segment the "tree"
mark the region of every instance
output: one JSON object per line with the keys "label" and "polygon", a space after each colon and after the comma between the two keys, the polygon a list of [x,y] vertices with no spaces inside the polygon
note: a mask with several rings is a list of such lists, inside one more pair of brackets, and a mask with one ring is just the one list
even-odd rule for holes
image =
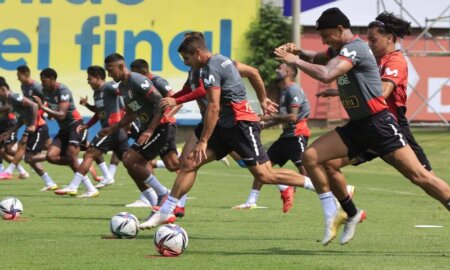
{"label": "tree", "polygon": [[291,40],[291,24],[282,14],[281,9],[270,4],[266,4],[261,7],[259,11],[259,17],[256,21],[251,23],[250,28],[246,35],[249,42],[249,55],[246,59],[246,63],[255,67],[258,69],[264,81],[270,97],[274,95],[270,93],[270,90],[275,78],[275,70],[280,63],[274,59],[273,49]]}

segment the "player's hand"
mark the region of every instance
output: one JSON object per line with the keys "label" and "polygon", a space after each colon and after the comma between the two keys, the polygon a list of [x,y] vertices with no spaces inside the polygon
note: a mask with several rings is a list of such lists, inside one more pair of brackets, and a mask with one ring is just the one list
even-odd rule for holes
{"label": "player's hand", "polygon": [[37,104],[39,109],[41,109],[43,106],[43,102],[42,102],[41,98],[35,95],[33,97]]}
{"label": "player's hand", "polygon": [[88,105],[88,96],[84,96],[86,97],[81,97],[79,103],[80,105],[85,106],[86,106],[87,103]]}
{"label": "player's hand", "polygon": [[194,162],[195,160],[196,164],[200,164],[203,160],[207,159],[206,149],[207,147],[207,143],[205,142],[198,142],[194,147],[192,151],[194,159]]}
{"label": "player's hand", "polygon": [[338,89],[324,89],[326,90],[321,90],[318,92],[316,94],[317,97],[331,97],[338,96],[339,94]]}
{"label": "player's hand", "polygon": [[29,134],[33,134],[36,130],[36,126],[35,125],[31,125],[26,128],[26,132]]}
{"label": "player's hand", "polygon": [[149,141],[153,134],[153,129],[148,129],[146,130],[142,133],[138,139],[138,144],[140,145],[144,145]]}
{"label": "player's hand", "polygon": [[261,102],[261,106],[263,110],[264,115],[269,115],[274,114],[278,112],[278,107],[279,105],[271,100],[272,99],[266,98],[262,104]]}
{"label": "player's hand", "polygon": [[275,49],[274,53],[276,57],[275,58],[280,61],[286,63],[292,64],[296,64],[299,59],[298,56],[295,55],[281,48],[276,48],[278,49]]}
{"label": "player's hand", "polygon": [[170,111],[164,114],[165,117],[170,118],[174,116],[182,107],[184,105],[180,104],[175,106],[170,110]]}
{"label": "player's hand", "polygon": [[76,130],[76,132],[80,134],[85,130],[89,127],[88,126],[84,124],[83,125],[79,125]]}
{"label": "player's hand", "polygon": [[162,98],[160,102],[160,107],[161,109],[165,109],[171,107],[173,107],[177,105],[175,99],[176,98],[167,97],[166,98]]}
{"label": "player's hand", "polygon": [[297,48],[295,44],[293,43],[286,43],[278,47],[277,48],[277,49],[281,49],[293,54],[298,55],[300,54],[301,49]]}

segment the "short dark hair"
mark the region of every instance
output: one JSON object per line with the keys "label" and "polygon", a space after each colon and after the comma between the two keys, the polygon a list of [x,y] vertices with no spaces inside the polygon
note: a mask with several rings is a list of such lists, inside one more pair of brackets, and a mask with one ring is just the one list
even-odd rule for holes
{"label": "short dark hair", "polygon": [[349,27],[350,29],[350,22],[348,18],[339,8],[335,7],[328,9],[324,11],[316,22],[316,30],[319,30],[331,28],[336,28],[340,25],[344,28],[348,29]]}
{"label": "short dark hair", "polygon": [[121,55],[117,53],[113,53],[109,55],[105,58],[105,64],[111,63],[119,61],[124,61],[124,57]]}
{"label": "short dark hair", "polygon": [[178,52],[181,53],[194,54],[197,49],[203,50],[207,49],[205,39],[197,35],[192,35],[186,37],[181,44],[178,49]]}
{"label": "short dark hair", "polygon": [[291,63],[286,63],[286,65],[292,72],[293,78],[295,78],[296,77],[298,73],[297,66],[295,64]]}
{"label": "short dark hair", "polygon": [[103,80],[105,80],[106,76],[106,72],[105,72],[104,68],[96,65],[92,66],[89,66],[87,70],[87,73],[92,76],[95,77],[99,77]]}
{"label": "short dark hair", "polygon": [[46,68],[41,71],[40,76],[46,78],[52,78],[56,80],[57,78],[57,73],[54,69],[50,68]]}
{"label": "short dark hair", "polygon": [[138,73],[145,74],[149,72],[149,65],[147,61],[143,59],[136,59],[130,64],[130,68],[133,70],[137,71]]}
{"label": "short dark hair", "polygon": [[28,66],[24,65],[21,65],[17,67],[16,70],[21,73],[24,74],[30,74],[30,70]]}
{"label": "short dark hair", "polygon": [[203,33],[201,32],[196,31],[192,31],[190,32],[185,32],[184,37],[185,38],[192,36],[196,36],[204,39],[205,38]]}
{"label": "short dark hair", "polygon": [[9,86],[6,81],[5,78],[0,76],[0,87],[3,87],[4,86],[8,89],[10,89]]}

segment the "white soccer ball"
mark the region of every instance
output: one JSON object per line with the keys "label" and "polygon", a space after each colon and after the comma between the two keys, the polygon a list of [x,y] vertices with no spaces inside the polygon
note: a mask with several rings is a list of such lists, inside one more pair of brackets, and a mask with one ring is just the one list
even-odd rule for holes
{"label": "white soccer ball", "polygon": [[188,245],[188,236],[185,230],[179,226],[175,224],[168,224],[160,227],[155,233],[154,237],[154,241],[155,247],[158,252],[159,253],[164,256],[177,256],[183,253]]}
{"label": "white soccer ball", "polygon": [[23,206],[20,200],[14,197],[5,197],[0,203],[0,214],[3,219],[8,220],[18,219],[22,214],[23,212]]}
{"label": "white soccer ball", "polygon": [[128,239],[134,238],[136,237],[138,233],[139,223],[138,219],[132,214],[127,212],[120,212],[112,217],[110,221],[110,229],[113,235],[121,239],[123,238]]}

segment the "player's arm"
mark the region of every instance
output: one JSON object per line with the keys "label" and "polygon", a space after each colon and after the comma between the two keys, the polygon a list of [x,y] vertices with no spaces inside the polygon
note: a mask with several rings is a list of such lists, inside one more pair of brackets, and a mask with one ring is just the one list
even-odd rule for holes
{"label": "player's arm", "polygon": [[71,104],[67,101],[63,101],[59,103],[58,104],[58,108],[57,110],[53,110],[50,108],[46,106],[44,106],[42,100],[37,96],[32,96],[35,98],[36,102],[38,105],[39,109],[42,109],[49,117],[54,118],[58,120],[63,120],[67,115],[70,105]]}
{"label": "player's arm", "polygon": [[154,90],[150,89],[145,98],[149,103],[154,104],[153,118],[146,130],[143,131],[138,139],[138,143],[141,145],[146,144],[150,139],[153,134],[155,129],[157,128],[160,123],[161,119],[163,115],[158,105],[160,102],[162,98],[161,94],[153,88],[153,89]]}
{"label": "player's arm", "polygon": [[330,59],[328,52],[318,52],[310,50],[306,50],[302,49],[296,47],[294,43],[287,43],[278,47],[277,49],[280,49],[298,56],[301,59],[307,62],[318,64],[325,65]]}
{"label": "player's arm", "polygon": [[84,106],[92,112],[96,113],[96,108],[95,106],[88,103],[88,97],[86,96],[85,98],[81,97],[79,103],[80,105]]}
{"label": "player's arm", "polygon": [[310,63],[298,58],[298,57],[293,54],[280,49],[275,50],[276,59],[287,63],[296,64],[297,68],[304,72],[313,78],[320,81],[324,83],[329,83],[335,80],[340,76],[346,73],[353,68],[353,64],[349,61],[339,56],[332,58],[325,66],[317,64]]}
{"label": "player's arm", "polygon": [[29,99],[25,97],[23,97],[22,105],[27,108],[28,108],[30,113],[29,117],[30,121],[27,125],[26,131],[29,133],[34,133],[36,129],[36,122],[38,115],[38,106],[36,103]]}
{"label": "player's arm", "polygon": [[206,96],[206,93],[202,79],[200,77],[199,81],[199,85],[196,89],[191,89],[189,85],[185,84],[182,90],[177,92],[171,97],[167,97],[162,99],[160,105],[160,107],[164,109],[168,107],[173,107],[177,105],[202,98]]}
{"label": "player's arm", "polygon": [[269,114],[276,113],[278,105],[267,98],[265,87],[262,79],[258,70],[251,66],[238,62],[236,62],[236,67],[242,77],[248,78],[249,81],[256,93],[258,99],[261,105],[264,114]]}
{"label": "player's arm", "polygon": [[99,133],[102,137],[105,136],[109,135],[115,132],[121,128],[124,128],[129,126],[137,117],[136,113],[133,112],[128,109],[126,109],[126,113],[122,119],[120,121],[113,125],[109,127],[102,128]]}
{"label": "player's arm", "polygon": [[393,91],[395,89],[395,85],[392,81],[382,80],[382,90],[384,99],[387,99]]}
{"label": "player's arm", "polygon": [[322,90],[317,93],[316,94],[317,97],[330,97],[339,96],[339,92],[338,89],[333,88],[329,88],[329,89]]}
{"label": "player's arm", "polygon": [[262,128],[266,128],[280,124],[281,123],[297,122],[297,117],[300,107],[298,106],[292,106],[290,109],[291,113],[282,115],[270,115],[262,116],[261,118],[261,122]]}

